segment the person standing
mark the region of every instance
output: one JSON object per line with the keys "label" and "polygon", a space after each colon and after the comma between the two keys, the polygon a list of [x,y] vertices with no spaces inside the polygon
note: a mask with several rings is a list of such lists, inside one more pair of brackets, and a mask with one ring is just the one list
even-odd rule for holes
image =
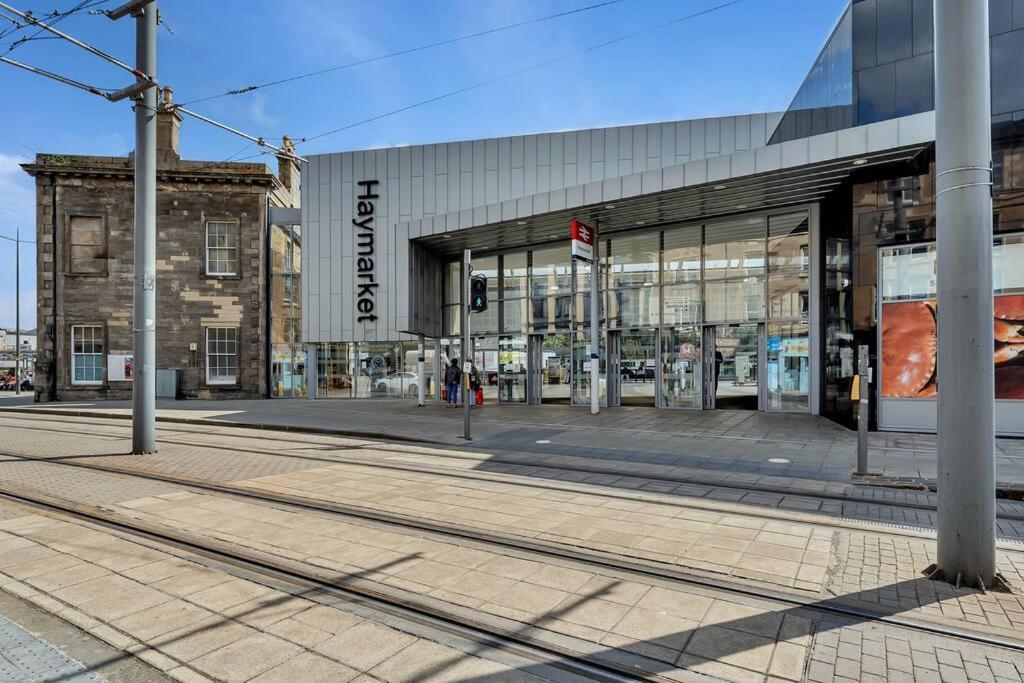
{"label": "person standing", "polygon": [[451,361],[450,366],[446,369],[444,379],[445,383],[448,408],[456,407],[458,404],[459,389],[462,378],[462,372],[458,364],[458,359],[456,358]]}
{"label": "person standing", "polygon": [[478,395],[478,391],[481,387],[479,372],[475,364],[471,364],[470,368],[469,383],[469,399],[471,407],[477,407],[478,403],[477,399]]}

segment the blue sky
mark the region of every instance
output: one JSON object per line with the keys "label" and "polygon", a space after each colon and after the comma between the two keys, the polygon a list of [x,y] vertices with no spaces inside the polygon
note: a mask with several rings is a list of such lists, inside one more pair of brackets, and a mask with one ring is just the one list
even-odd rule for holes
{"label": "blue sky", "polygon": [[[311,153],[785,109],[848,0],[745,0],[736,5],[453,97],[299,146],[300,152]],[[592,4],[597,0],[232,0],[160,0],[161,13],[175,36],[162,29],[158,35],[158,78],[174,88],[178,102]],[[308,137],[720,4],[725,0],[624,0],[611,6],[239,96],[194,105],[195,110],[256,135]],[[115,104],[0,64],[0,91],[7,94],[0,112],[0,235],[13,236],[17,225],[32,239],[35,218],[33,185],[17,165],[42,152],[125,156],[133,147],[133,116],[128,103]],[[60,40],[39,40],[19,46],[10,56],[101,87],[123,87],[129,75]],[[132,22],[82,14],[66,18],[59,27],[131,63],[134,56]],[[182,153],[189,159],[217,160],[254,154],[244,140],[187,118],[182,129]],[[0,239],[0,328],[14,323],[13,243]],[[34,244],[22,246],[22,319],[24,328],[35,327]],[[42,13],[75,4],[72,0],[15,0],[14,6]]]}

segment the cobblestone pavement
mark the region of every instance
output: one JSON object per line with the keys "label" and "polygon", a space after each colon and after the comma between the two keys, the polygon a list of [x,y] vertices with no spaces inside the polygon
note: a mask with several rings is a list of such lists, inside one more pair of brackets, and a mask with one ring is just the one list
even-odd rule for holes
{"label": "cobblestone pavement", "polygon": [[[437,465],[453,449],[375,444],[363,439],[304,436],[289,449],[272,435],[210,427],[160,431],[160,437],[192,444],[161,442],[157,456],[126,456],[124,427],[97,425],[91,437],[83,425],[67,425],[67,433],[26,429],[23,423],[5,420],[5,450],[120,467],[134,467],[394,511],[402,514],[624,554],[737,581],[798,591],[809,602],[840,602],[913,619],[1017,638],[1024,613],[1020,595],[985,593],[928,581],[919,573],[934,557],[934,540],[925,532],[823,518],[819,515],[649,489],[628,491],[597,481],[560,480],[478,468],[472,463]],[[431,534],[168,487],[132,478],[51,464],[0,459],[0,485],[10,482],[323,568],[493,619],[533,625],[598,652],[629,651],[661,664],[660,674],[685,680],[699,674],[730,680],[1019,680],[1024,661],[1016,652],[874,622],[824,616],[818,611],[674,582],[629,578],[584,563],[558,562]],[[0,589],[25,593],[112,638],[129,638],[163,669],[224,679],[229,664],[259,655],[278,667],[316,657],[388,680],[403,680],[399,670],[352,666],[349,650],[324,651],[331,631],[319,642],[304,641],[307,623],[295,615],[324,605],[295,604],[306,599],[219,572],[220,582],[209,583],[209,568],[113,537],[108,533],[35,515],[10,516],[0,505]],[[1001,568],[1018,589],[1023,586],[1024,555],[1002,543]],[[370,458],[376,448],[406,470],[373,467],[366,462],[330,462],[330,458]],[[321,460],[223,449],[225,442],[244,448],[310,453]],[[507,666],[492,676],[537,673],[483,658],[481,666]],[[267,617],[247,620],[238,605],[250,603]],[[159,632],[133,631],[135,618]],[[174,634],[193,645],[183,649],[176,646]],[[238,669],[250,678],[267,673]]]}
{"label": "cobblestone pavement", "polygon": [[[686,411],[628,407],[605,409],[596,417],[577,407],[553,405],[534,406],[493,404],[473,412],[474,444],[493,449],[538,450],[536,441],[545,441],[543,452],[561,455],[587,455],[612,461],[639,462],[669,462],[725,472],[795,477],[828,481],[845,481],[856,461],[856,433],[816,416],[743,411]],[[462,414],[432,403],[422,407],[406,401],[297,400],[159,401],[159,415],[179,419],[210,419],[237,424],[284,425],[429,440],[450,445],[462,445]],[[931,481],[936,477],[935,435],[877,431],[870,435],[870,468],[891,477]],[[1024,485],[1024,439],[996,439],[998,480],[1009,485]],[[64,403],[35,405],[11,400],[0,402],[0,408],[82,411],[92,414],[131,412],[129,402]],[[768,458],[783,458],[787,463],[767,463]]]}

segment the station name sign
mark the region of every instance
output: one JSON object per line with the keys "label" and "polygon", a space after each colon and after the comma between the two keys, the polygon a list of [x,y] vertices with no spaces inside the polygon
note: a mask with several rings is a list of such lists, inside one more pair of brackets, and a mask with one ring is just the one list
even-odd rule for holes
{"label": "station name sign", "polygon": [[356,181],[361,188],[361,194],[357,195],[356,216],[351,220],[356,229],[357,251],[356,269],[357,273],[356,307],[359,314],[357,318],[357,322],[376,321],[375,306],[375,294],[379,285],[375,280],[375,229],[374,222],[375,205],[374,201],[380,199],[374,188],[379,184],[378,180]]}
{"label": "station name sign", "polygon": [[572,258],[583,261],[587,263],[593,263],[594,259],[595,230],[586,224],[574,219],[571,222],[571,252]]}

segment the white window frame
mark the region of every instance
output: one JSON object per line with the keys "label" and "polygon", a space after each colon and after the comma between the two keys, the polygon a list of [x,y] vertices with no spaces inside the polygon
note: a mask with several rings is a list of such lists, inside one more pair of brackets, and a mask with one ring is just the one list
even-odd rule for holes
{"label": "white window frame", "polygon": [[[205,338],[205,380],[207,385],[234,385],[238,383],[239,357],[238,328],[227,326],[206,327]],[[234,357],[234,376],[211,376],[212,364],[210,360],[214,357]],[[229,342],[234,344],[234,353],[229,353],[218,351],[211,351],[211,334],[214,330],[219,334],[220,331],[230,331],[233,335],[233,340],[221,339],[213,339],[218,342]]]}
{"label": "white window frame", "polygon": [[[81,386],[95,386],[102,385],[105,368],[104,359],[104,333],[102,325],[72,325],[70,337],[71,363],[71,384]],[[99,379],[76,379],[76,372],[78,365],[78,357],[93,356],[98,357],[100,373]],[[98,342],[100,346],[100,352],[75,353],[75,339],[84,340],[84,332],[87,328],[94,331],[89,340],[94,344]]]}
{"label": "white window frame", "polygon": [[[207,276],[230,277],[238,275],[239,252],[240,231],[238,222],[227,220],[208,220],[206,224],[204,249],[205,253],[205,271]],[[234,231],[235,243],[233,247],[210,245],[211,231],[212,226],[230,226]],[[214,259],[212,262],[210,256],[213,249],[220,250],[230,250],[234,256],[226,262],[230,264],[229,270],[215,270],[211,263],[225,263],[224,259]]]}

